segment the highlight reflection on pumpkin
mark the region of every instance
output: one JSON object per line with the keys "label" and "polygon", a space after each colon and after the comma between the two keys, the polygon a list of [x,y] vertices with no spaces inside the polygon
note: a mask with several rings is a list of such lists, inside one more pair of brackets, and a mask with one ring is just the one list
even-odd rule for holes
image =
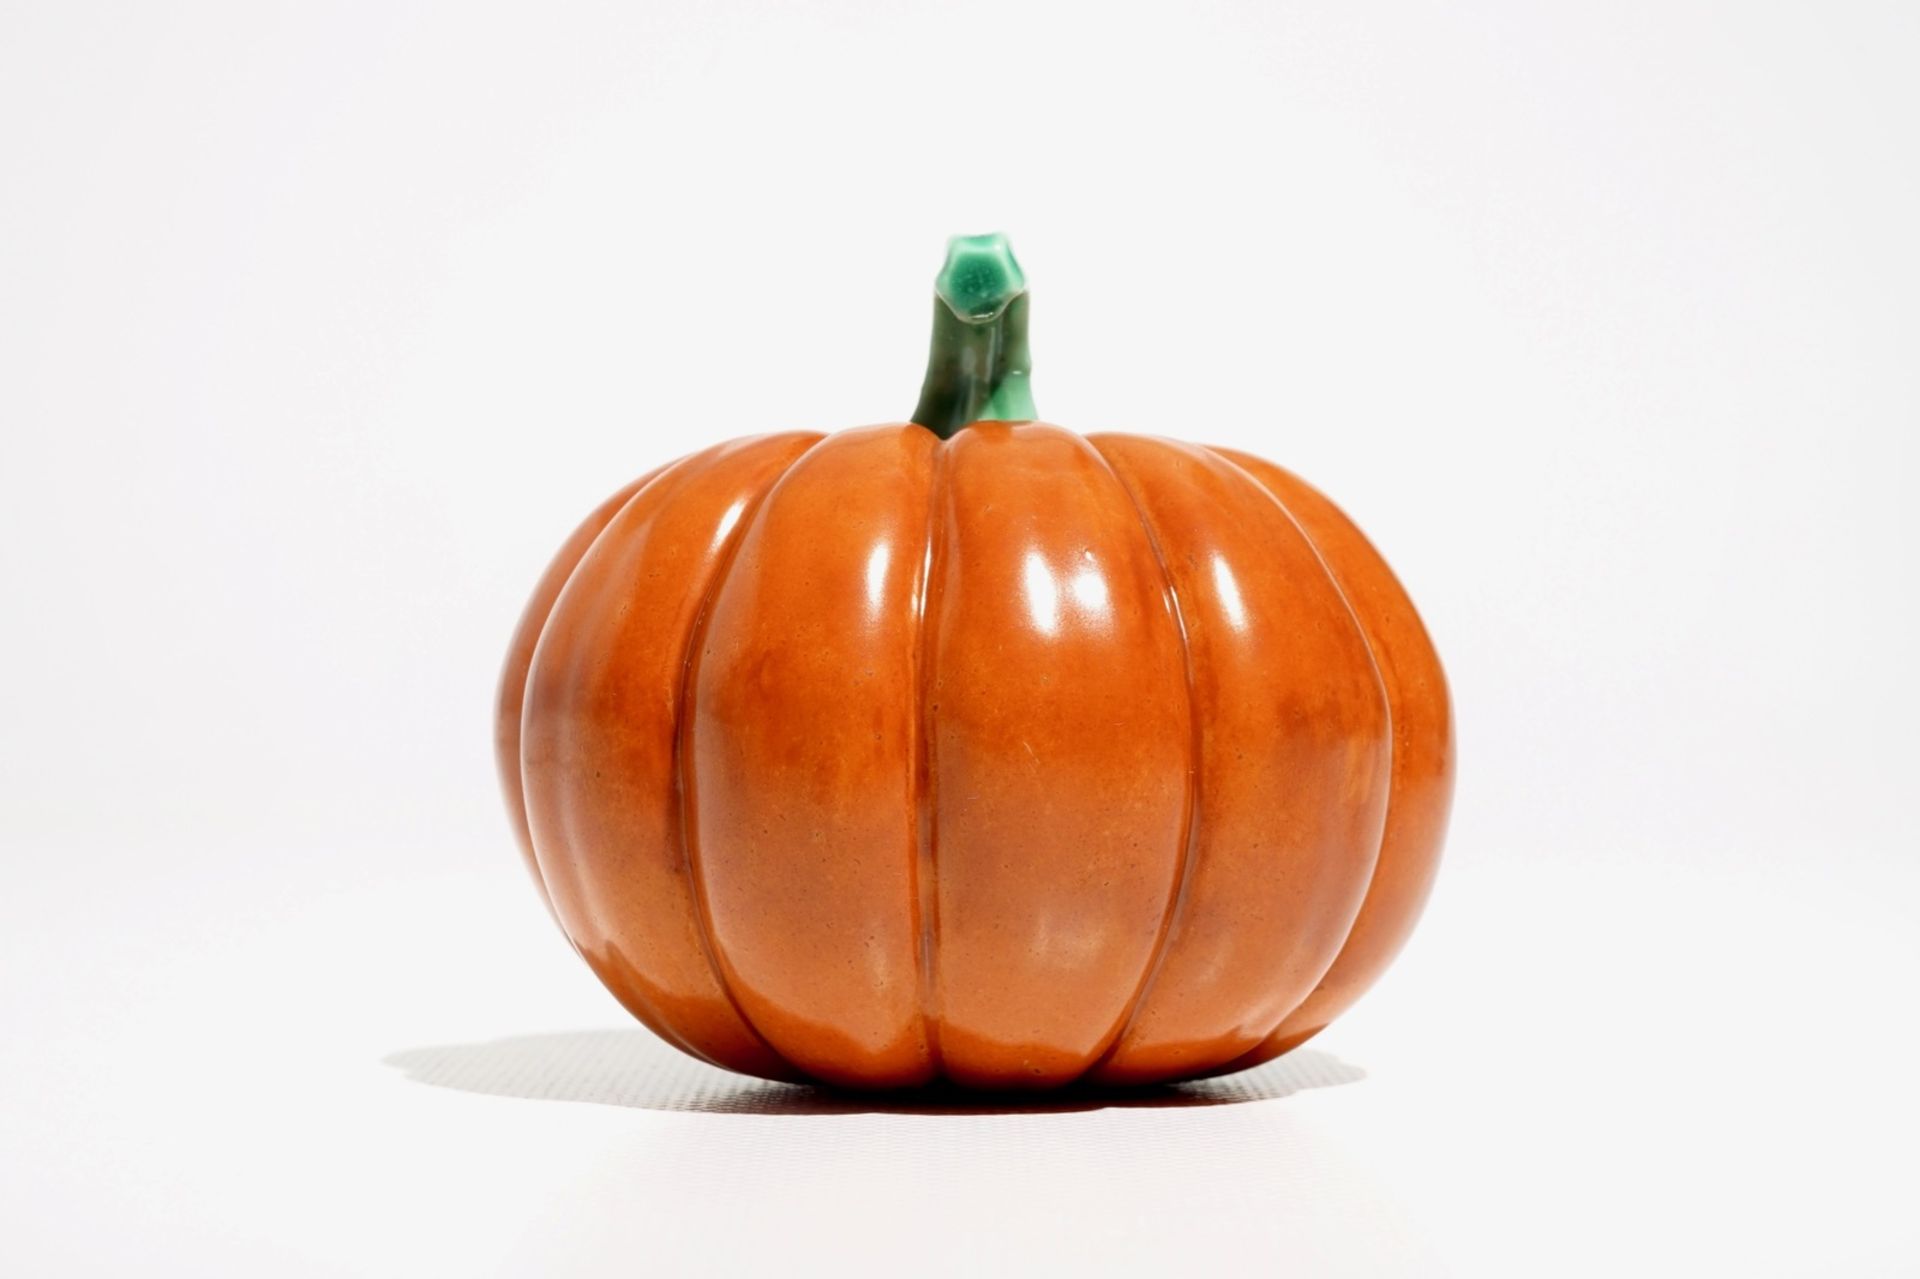
{"label": "highlight reflection on pumpkin", "polygon": [[1257,1065],[1314,1035],[1372,984],[1409,934],[1432,883],[1451,797],[1454,747],[1445,678],[1415,610],[1384,562],[1345,516],[1296,476],[1249,455],[1152,438],[1078,434],[1033,420],[1026,337],[1028,294],[1002,237],[956,239],[938,284],[931,365],[913,423],[734,440],[680,460],[616,492],[573,533],[538,585],[509,651],[496,721],[502,781],[522,848],[559,924],[602,981],[639,1019],[683,1050],[747,1074],[881,1089],[936,1082],[1001,1089],[1165,1081]]}

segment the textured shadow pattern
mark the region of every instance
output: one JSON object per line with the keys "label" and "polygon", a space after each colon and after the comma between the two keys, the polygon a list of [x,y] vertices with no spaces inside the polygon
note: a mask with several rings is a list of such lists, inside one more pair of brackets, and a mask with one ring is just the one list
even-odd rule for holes
{"label": "textured shadow pattern", "polygon": [[469,1093],[537,1100],[580,1102],[670,1112],[777,1115],[1012,1113],[1072,1112],[1115,1107],[1213,1106],[1279,1099],[1304,1090],[1354,1083],[1366,1077],[1363,1071],[1324,1053],[1302,1049],[1261,1067],[1223,1078],[1142,1089],[1114,1090],[1083,1089],[1032,1095],[927,1092],[869,1094],[755,1080],[735,1075],[685,1056],[644,1030],[626,1029],[517,1036],[478,1043],[420,1047],[391,1054],[383,1060],[417,1083]]}

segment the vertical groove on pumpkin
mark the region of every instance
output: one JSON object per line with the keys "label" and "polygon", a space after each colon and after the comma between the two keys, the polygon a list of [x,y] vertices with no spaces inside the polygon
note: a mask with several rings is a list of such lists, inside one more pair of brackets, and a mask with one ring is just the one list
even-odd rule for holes
{"label": "vertical groove on pumpkin", "polygon": [[1334,956],[1299,1005],[1287,1010],[1250,1050],[1208,1073],[1223,1074],[1252,1067],[1292,1050],[1320,1029],[1281,1041],[1275,1040],[1288,1020],[1315,992],[1345,953],[1378,876],[1380,856],[1391,823],[1393,800],[1393,758],[1395,746],[1394,709],[1379,655],[1346,590],[1315,539],[1275,491],[1222,450],[1206,446],[1195,446],[1233,470],[1274,504],[1301,535],[1342,602],[1368,656],[1385,714],[1384,728],[1388,754],[1386,764],[1388,793],[1383,815],[1380,840],[1375,846],[1373,863],[1361,901]]}
{"label": "vertical groove on pumpkin", "polygon": [[930,1081],[940,1080],[944,1070],[939,1034],[940,1018],[936,964],[938,939],[937,828],[934,763],[934,663],[933,642],[939,607],[935,576],[945,570],[945,545],[940,535],[947,486],[948,456],[944,439],[932,450],[925,546],[915,600],[916,624],[913,660],[915,711],[912,721],[915,736],[911,779],[915,820],[914,897],[922,1026],[930,1064]]}
{"label": "vertical groove on pumpkin", "polygon": [[725,962],[716,944],[711,910],[699,861],[694,773],[689,750],[694,718],[699,660],[712,607],[742,545],[755,524],[768,496],[805,456],[825,438],[824,434],[810,442],[746,505],[719,552],[688,633],[676,702],[678,709],[674,735],[672,765],[682,849],[694,906],[695,933],[718,986],[741,1023],[772,1057],[798,1077],[808,1074],[781,1053],[751,1020],[732,987]]}
{"label": "vertical groove on pumpkin", "polygon": [[1156,939],[1138,985],[1117,1026],[1113,1038],[1081,1077],[1089,1078],[1107,1066],[1120,1051],[1138,1019],[1169,952],[1172,936],[1188,899],[1199,848],[1202,746],[1197,684],[1184,610],[1157,535],[1136,493],[1093,440],[1086,442],[1127,496],[1137,516],[1163,584],[1163,598],[1177,632],[1185,682],[1189,732],[1187,780],[1181,862]]}

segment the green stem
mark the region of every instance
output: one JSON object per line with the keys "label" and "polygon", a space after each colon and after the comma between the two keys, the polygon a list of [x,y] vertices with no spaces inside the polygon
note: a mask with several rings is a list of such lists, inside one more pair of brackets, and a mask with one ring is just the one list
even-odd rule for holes
{"label": "green stem", "polygon": [[919,403],[911,419],[945,439],[972,422],[992,420],[1021,421],[1036,417],[1030,386],[1031,362],[1028,341],[1029,299],[1023,274],[1003,234],[952,237],[946,261],[936,281],[933,330],[927,371]]}

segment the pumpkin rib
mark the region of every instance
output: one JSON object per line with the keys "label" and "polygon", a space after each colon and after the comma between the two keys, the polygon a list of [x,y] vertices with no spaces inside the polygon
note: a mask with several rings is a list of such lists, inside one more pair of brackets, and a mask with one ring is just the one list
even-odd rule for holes
{"label": "pumpkin rib", "polygon": [[945,569],[944,540],[940,536],[950,460],[944,439],[932,451],[925,539],[920,578],[915,594],[915,636],[912,663],[915,706],[912,782],[915,820],[914,895],[914,927],[918,937],[918,970],[922,1027],[932,1080],[943,1078],[945,1069],[940,1043],[940,1005],[936,959],[938,952],[937,805],[935,790],[933,711],[934,664],[929,629],[939,610],[936,576]]}
{"label": "pumpkin rib", "polygon": [[1317,540],[1274,490],[1225,450],[1209,445],[1195,446],[1228,466],[1269,499],[1296,528],[1344,605],[1369,659],[1386,717],[1384,725],[1387,754],[1388,791],[1379,840],[1375,847],[1373,864],[1360,904],[1331,960],[1300,1003],[1287,1011],[1251,1049],[1210,1071],[1208,1075],[1225,1074],[1252,1067],[1289,1051],[1298,1043],[1288,1043],[1276,1053],[1268,1049],[1290,1018],[1309,1001],[1344,955],[1380,873],[1380,859],[1391,823],[1394,798],[1393,759],[1396,752],[1394,700],[1374,640]]}
{"label": "pumpkin rib", "polygon": [[1198,847],[1187,901],[1173,927],[1163,965],[1132,1027],[1097,1078],[1108,1084],[1204,1075],[1258,1046],[1308,995],[1345,942],[1375,867],[1387,798],[1388,712],[1370,651],[1345,599],[1326,572],[1322,556],[1293,519],[1235,467],[1185,442],[1108,434],[1093,439],[1133,491],[1159,543],[1187,624],[1202,718]]}
{"label": "pumpkin rib", "polygon": [[629,483],[601,502],[570,534],[539,579],[511,639],[496,694],[495,731],[496,762],[513,829],[527,865],[550,915],[558,926],[558,916],[536,854],[527,810],[521,748],[525,693],[540,639],[545,633],[561,595],[581,563],[628,503],[675,466],[677,462],[655,468]]}
{"label": "pumpkin rib", "polygon": [[675,700],[676,714],[670,767],[674,783],[682,857],[685,861],[693,906],[695,934],[720,991],[745,1029],[787,1070],[802,1078],[810,1074],[781,1053],[751,1020],[731,984],[716,942],[711,909],[699,858],[694,799],[695,784],[687,747],[693,723],[697,667],[711,609],[740,549],[770,495],[802,459],[829,436],[820,435],[794,456],[751,501],[728,534],[726,544],[719,552],[684,641],[684,656]]}
{"label": "pumpkin rib", "polygon": [[[1389,698],[1407,712],[1395,720],[1395,768],[1379,868],[1347,945],[1312,996],[1270,1035],[1265,1060],[1289,1051],[1319,1033],[1376,982],[1409,939],[1429,894],[1437,871],[1453,789],[1454,731],[1445,673],[1418,609],[1390,565],[1356,524],[1335,502],[1287,469],[1250,455],[1248,471],[1272,476],[1312,513],[1301,522],[1318,521],[1342,551],[1328,560],[1337,584],[1365,605],[1354,608],[1379,659]],[[1398,750],[1403,732],[1410,750]],[[1352,575],[1351,586],[1342,579],[1343,571]],[[1292,1025],[1304,1010],[1311,1016]]]}
{"label": "pumpkin rib", "polygon": [[687,763],[697,785],[690,799],[717,950],[746,1011],[773,1045],[809,1073],[842,1086],[897,1088],[924,1085],[930,1072],[922,1022],[916,889],[917,817],[913,775],[917,710],[912,664],[934,436],[920,427],[900,424],[838,432],[802,459],[765,499],[711,604],[694,679]]}
{"label": "pumpkin rib", "polygon": [[1135,991],[1118,1022],[1114,1036],[1079,1077],[1086,1080],[1104,1068],[1120,1051],[1138,1018],[1168,956],[1173,933],[1190,895],[1200,843],[1202,731],[1197,708],[1197,681],[1185,613],[1160,541],[1135,491],[1106,456],[1098,441],[1088,438],[1087,443],[1126,494],[1138,518],[1148,546],[1163,583],[1163,604],[1169,611],[1178,637],[1185,685],[1189,732],[1186,794],[1182,830],[1182,858],[1154,944]]}
{"label": "pumpkin rib", "polygon": [[[525,713],[524,692],[538,656],[540,639],[547,634],[548,626],[561,599],[588,555],[627,509],[658,482],[681,469],[692,457],[688,456],[654,469],[629,486],[623,498],[610,499],[589,516],[589,523],[604,510],[608,512],[598,531],[584,544],[549,602],[520,679],[522,699],[521,711]],[[524,735],[516,730],[515,773],[520,798],[519,811],[527,830],[528,859],[551,917],[571,945],[573,939],[561,919],[533,842],[530,820],[526,816],[524,757],[518,746]],[[686,1038],[671,1020],[650,1009],[643,1009],[615,994],[616,999],[653,1032],[700,1060],[713,1060]]]}
{"label": "pumpkin rib", "polygon": [[991,422],[970,426],[951,441],[943,536],[948,538],[935,636],[941,1031],[945,1074],[961,1087],[1055,1089],[1081,1076],[1111,1040],[1152,951],[1180,865],[1188,729],[1178,637],[1160,597],[1162,583],[1129,498],[1082,435],[1046,424]]}
{"label": "pumpkin rib", "polygon": [[[620,965],[629,963],[618,944],[611,942],[600,953],[589,949],[565,922],[550,892],[556,873],[545,865],[554,850],[535,839],[536,852],[557,921],[570,944],[624,1008],[655,1033],[699,1059],[723,1068],[740,1069],[740,1064],[700,1048],[695,1038],[669,1013],[656,1007],[641,993],[631,975],[620,972]],[[553,623],[576,592],[605,588],[605,582],[581,585],[581,576],[597,549],[615,557],[632,552],[609,541],[639,504],[666,491],[663,486],[696,477],[729,451],[725,445],[679,459],[660,469],[625,501],[575,565],[561,592],[557,595],[529,663],[528,691],[532,692],[534,675],[546,662],[553,639]],[[593,914],[589,899],[596,895],[574,858],[565,858],[566,872],[574,881],[571,895],[589,915]],[[562,847],[572,848],[577,841],[576,813],[565,809],[554,818],[563,829]],[[523,786],[530,761],[526,755],[527,727],[538,706],[530,699],[523,707],[521,766]]]}

